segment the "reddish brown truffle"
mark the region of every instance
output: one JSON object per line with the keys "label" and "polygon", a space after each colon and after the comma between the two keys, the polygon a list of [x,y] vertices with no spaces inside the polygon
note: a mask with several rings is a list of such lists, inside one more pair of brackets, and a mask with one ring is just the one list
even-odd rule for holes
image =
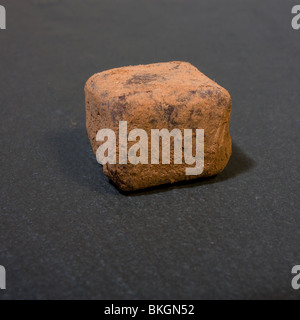
{"label": "reddish brown truffle", "polygon": [[[128,131],[138,128],[143,129],[151,136],[151,129],[184,129],[204,129],[204,171],[199,175],[194,176],[186,175],[187,164],[173,164],[149,164],[130,164],[104,164],[103,169],[104,173],[122,190],[126,191],[142,189],[153,186],[215,175],[221,172],[227,164],[231,154],[231,138],[229,132],[229,126],[232,103],[230,95],[226,90],[210,79],[189,63],[176,61],[172,62],[123,67],[109,70],[96,74],[88,80],[85,87],[86,103],[87,130],[94,154],[102,142],[96,142],[96,135],[98,130],[108,128],[119,134],[119,121],[127,121]],[[171,156],[175,148],[171,142]],[[117,159],[119,152],[119,146],[117,140]],[[128,148],[134,143],[128,143]],[[151,150],[149,146],[149,160]]]}

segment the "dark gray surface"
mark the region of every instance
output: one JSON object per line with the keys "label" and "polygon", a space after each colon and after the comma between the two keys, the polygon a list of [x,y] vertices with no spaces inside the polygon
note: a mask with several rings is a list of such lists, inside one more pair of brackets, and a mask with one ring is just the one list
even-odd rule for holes
{"label": "dark gray surface", "polygon": [[[7,31],[0,30],[1,180],[0,263],[7,268],[7,291],[0,291],[0,299],[41,299],[50,298],[120,299],[287,298],[300,299],[300,292],[291,288],[291,268],[300,263],[299,166],[300,32],[291,28],[291,7],[298,2],[285,0],[226,0],[189,1],[185,0],[137,1],[48,0],[2,1],[7,10]],[[212,179],[130,195],[120,194],[106,179],[92,153],[85,129],[85,114],[83,89],[85,82],[93,73],[119,66],[173,60],[189,61],[210,77],[229,90],[233,99],[231,132],[234,144],[232,157],[228,166],[222,174]]]}

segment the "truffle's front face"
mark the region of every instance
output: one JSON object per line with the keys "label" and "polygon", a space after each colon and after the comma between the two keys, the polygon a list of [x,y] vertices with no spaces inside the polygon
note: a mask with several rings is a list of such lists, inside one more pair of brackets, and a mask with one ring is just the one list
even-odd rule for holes
{"label": "truffle's front face", "polygon": [[[190,64],[185,62],[170,62],[146,65],[132,66],[109,70],[96,74],[89,79],[85,88],[86,97],[87,127],[90,140],[95,153],[101,142],[96,142],[96,134],[101,129],[112,129],[118,137],[119,131],[119,121],[127,121],[128,133],[133,129],[142,129],[147,132],[149,139],[149,164],[107,164],[102,167],[105,173],[121,190],[136,190],[167,183],[193,179],[200,176],[205,177],[214,175],[222,171],[226,165],[231,154],[231,140],[229,132],[230,113],[232,104],[229,93]],[[173,164],[172,157],[175,148],[171,142],[171,164],[151,164],[151,147],[150,143],[151,129],[165,129],[180,129],[183,135],[185,129],[204,129],[204,169],[201,175],[195,176],[186,175],[187,164]],[[119,146],[117,141],[117,160],[119,152]],[[128,149],[134,143],[128,143]]]}

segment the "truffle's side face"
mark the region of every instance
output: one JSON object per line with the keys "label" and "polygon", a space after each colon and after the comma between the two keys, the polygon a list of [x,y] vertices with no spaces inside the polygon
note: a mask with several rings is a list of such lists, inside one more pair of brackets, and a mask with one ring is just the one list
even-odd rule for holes
{"label": "truffle's side face", "polygon": [[[149,138],[149,164],[126,165],[114,164],[107,164],[103,166],[104,173],[121,189],[126,191],[142,189],[152,186],[214,175],[222,171],[226,165],[231,155],[231,140],[229,132],[230,113],[232,104],[230,95],[226,90],[210,79],[189,63],[183,62],[170,62],[144,65],[124,67],[106,71],[96,74],[89,79],[85,87],[86,101],[87,129],[93,150],[95,154],[102,142],[96,142],[96,135],[99,130],[107,128],[114,130],[118,138],[119,131],[119,121],[127,121],[128,132],[136,128],[145,130]],[[187,164],[172,164],[173,144],[171,142],[171,164],[150,164],[151,156],[151,147],[150,143],[151,129],[164,129],[172,130],[176,128],[181,129],[183,135],[183,129],[204,129],[204,169],[201,175],[197,176],[186,175]],[[117,141],[117,160],[119,150]]]}

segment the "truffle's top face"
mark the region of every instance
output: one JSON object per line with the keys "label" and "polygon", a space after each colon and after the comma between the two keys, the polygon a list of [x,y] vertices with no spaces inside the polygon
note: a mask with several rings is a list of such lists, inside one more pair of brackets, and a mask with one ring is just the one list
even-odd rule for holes
{"label": "truffle's top face", "polygon": [[[127,100],[142,93],[145,99],[147,95],[152,99],[160,101],[165,97],[168,101],[173,98],[176,98],[177,102],[183,102],[192,98],[192,96],[197,96],[203,99],[209,99],[213,96],[218,96],[224,102],[221,104],[227,104],[230,97],[227,91],[223,88],[200,72],[200,71],[189,63],[185,62],[173,61],[175,62],[160,63],[123,67],[109,70],[96,74],[89,79],[86,85],[86,90],[92,92],[96,92],[101,95],[103,101],[117,98],[121,101],[122,99]],[[141,98],[138,102],[141,103]]]}

